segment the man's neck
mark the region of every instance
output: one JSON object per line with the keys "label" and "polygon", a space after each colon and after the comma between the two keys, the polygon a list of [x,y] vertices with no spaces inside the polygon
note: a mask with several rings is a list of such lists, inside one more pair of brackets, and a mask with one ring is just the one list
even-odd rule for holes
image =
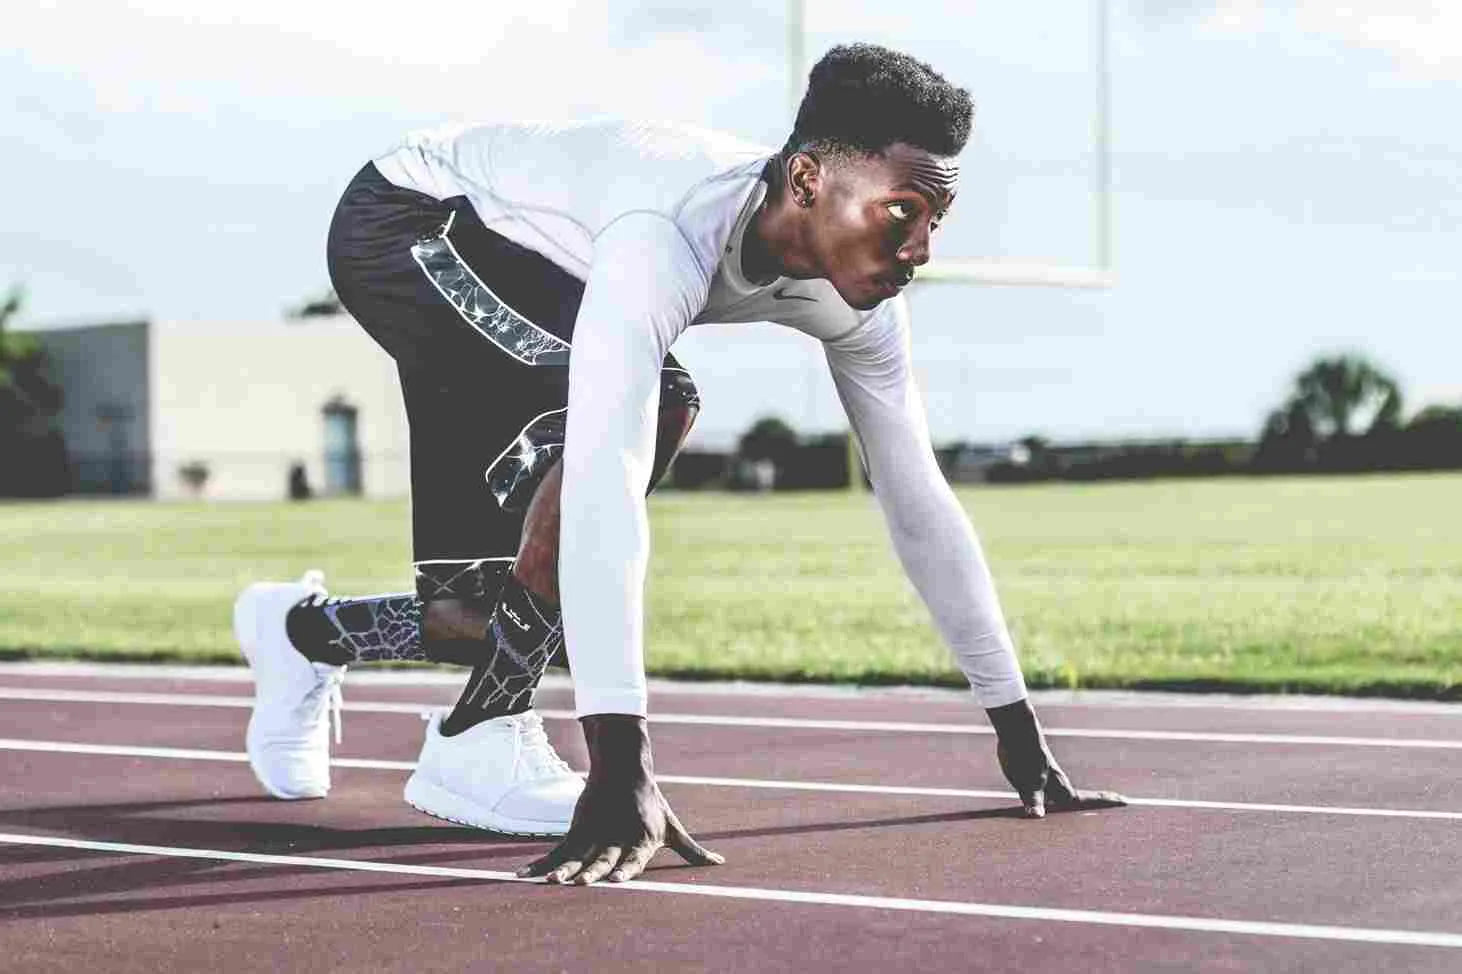
{"label": "man's neck", "polygon": [[804,211],[792,204],[785,193],[777,193],[773,186],[744,232],[741,249],[742,274],[751,282],[760,285],[768,284],[782,276],[798,279],[809,279],[819,276],[816,267],[804,255],[808,253],[803,237],[806,224],[802,217]]}

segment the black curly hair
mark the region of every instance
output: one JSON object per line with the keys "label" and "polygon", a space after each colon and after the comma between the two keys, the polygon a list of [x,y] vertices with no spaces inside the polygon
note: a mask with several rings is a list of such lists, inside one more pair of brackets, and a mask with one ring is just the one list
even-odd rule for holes
{"label": "black curly hair", "polygon": [[908,55],[873,44],[859,43],[832,47],[812,68],[792,133],[782,151],[783,158],[799,151],[813,150],[875,154],[896,142],[903,142],[941,156],[954,156],[963,149],[971,130],[973,106],[969,91],[953,85],[930,66]]}

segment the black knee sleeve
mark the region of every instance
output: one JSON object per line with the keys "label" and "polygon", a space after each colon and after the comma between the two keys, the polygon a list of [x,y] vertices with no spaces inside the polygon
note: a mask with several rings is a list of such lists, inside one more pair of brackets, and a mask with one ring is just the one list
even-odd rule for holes
{"label": "black knee sleeve", "polygon": [[654,488],[664,476],[699,412],[701,403],[698,390],[689,373],[683,369],[667,367],[661,373],[660,401],[654,462],[650,479],[650,490]]}

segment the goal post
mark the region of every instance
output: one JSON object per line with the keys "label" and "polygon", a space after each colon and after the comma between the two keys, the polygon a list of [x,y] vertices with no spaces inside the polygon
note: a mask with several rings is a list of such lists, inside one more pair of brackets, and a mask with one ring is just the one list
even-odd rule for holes
{"label": "goal post", "polygon": [[1114,282],[1112,271],[1102,266],[1087,267],[1035,261],[956,257],[935,260],[918,270],[912,284],[972,284],[1090,289],[1110,288]]}

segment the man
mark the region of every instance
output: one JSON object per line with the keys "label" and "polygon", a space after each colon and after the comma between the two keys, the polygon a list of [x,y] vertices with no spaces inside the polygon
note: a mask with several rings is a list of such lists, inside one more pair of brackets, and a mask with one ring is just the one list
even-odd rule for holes
{"label": "man", "polygon": [[[475,667],[454,710],[429,724],[421,758],[405,798],[431,815],[488,828],[564,839],[522,873],[564,883],[632,879],[663,844],[698,864],[721,862],[684,830],[654,783],[643,659],[643,588],[649,551],[645,499],[699,411],[694,385],[668,352],[680,332],[699,322],[775,321],[821,340],[900,559],[996,729],[998,759],[1031,818],[1057,808],[1122,804],[1120,795],[1077,793],[1051,754],[1030,704],[986,564],[971,526],[936,465],[910,364],[907,310],[899,292],[929,258],[932,235],[954,200],[972,113],[969,96],[919,61],[877,46],[834,47],[813,69],[791,138],[776,154],[703,130],[648,124],[497,125],[421,134],[365,167],[346,190],[329,233],[330,272],[344,305],[398,362],[410,425],[417,593],[345,600],[326,599],[318,574],[291,585],[251,585],[236,603],[235,628],[259,681],[247,748],[258,778],[278,797],[318,797],[328,790],[328,715],[347,662],[425,658]],[[530,703],[541,672],[565,641],[591,763],[584,783],[552,752]]]}

